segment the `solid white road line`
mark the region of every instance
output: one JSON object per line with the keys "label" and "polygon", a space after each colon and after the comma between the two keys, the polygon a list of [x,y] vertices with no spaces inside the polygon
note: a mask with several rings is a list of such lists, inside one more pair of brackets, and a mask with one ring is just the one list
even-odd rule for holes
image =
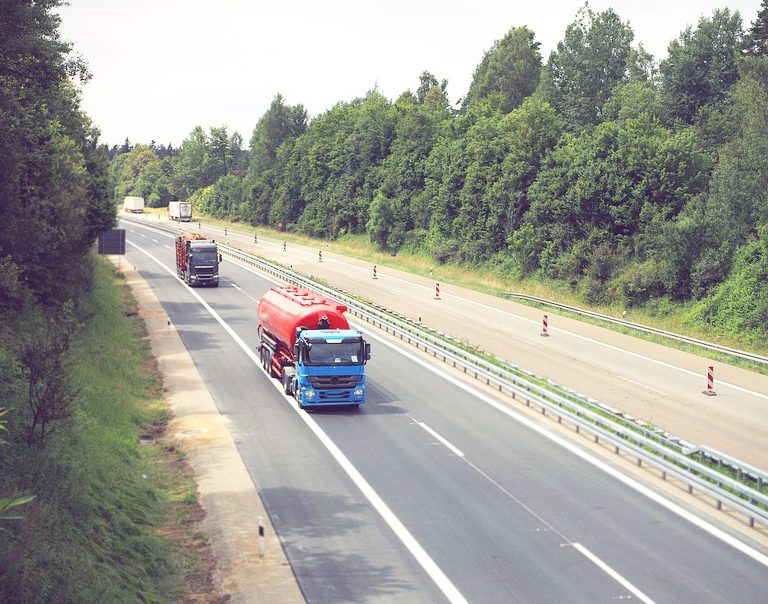
{"label": "solid white road line", "polygon": [[[268,380],[290,404],[294,410],[325,447],[412,555],[448,600],[453,603],[466,604],[466,600],[463,596],[376,492],[348,459],[309,414],[299,409],[295,399],[284,394],[280,384],[274,379]],[[225,330],[255,365],[261,367],[260,361],[256,355],[240,337],[200,295],[177,277],[174,271],[150,253],[132,242],[127,243],[145,254],[173,277],[178,280]]]}
{"label": "solid white road line", "polygon": [[611,476],[675,514],[765,566],[768,566],[768,556],[755,549],[644,485],[566,439],[558,435],[531,419],[510,408],[503,403],[489,396],[470,385],[411,353],[402,349],[396,344],[368,330],[366,335],[400,353],[414,363],[419,364],[504,414],[522,424]]}
{"label": "solid white road line", "polygon": [[417,420],[412,420],[417,424],[455,454],[456,455],[463,458],[464,457],[464,453],[435,431],[426,424]]}
{"label": "solid white road line", "polygon": [[232,282],[231,281],[231,285],[237,290],[242,292],[242,290],[239,286]]}
{"label": "solid white road line", "polygon": [[647,604],[653,604],[654,601],[637,588],[630,582],[594,554],[585,547],[579,543],[568,544],[575,548],[592,562],[629,591],[641,601]]}

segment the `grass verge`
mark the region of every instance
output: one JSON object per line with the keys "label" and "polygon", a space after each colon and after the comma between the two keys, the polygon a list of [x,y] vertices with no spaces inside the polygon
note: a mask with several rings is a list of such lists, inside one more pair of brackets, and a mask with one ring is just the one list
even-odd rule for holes
{"label": "grass verge", "polygon": [[226,601],[212,587],[211,557],[205,536],[197,529],[202,512],[197,502],[195,482],[181,452],[162,439],[167,414],[160,376],[152,360],[142,324],[136,315],[136,304],[123,281],[105,259],[96,261],[95,287],[85,296],[81,311],[83,322],[68,354],[72,381],[79,394],[70,417],[57,423],[44,449],[26,443],[20,438],[11,439],[0,456],[0,492],[35,494],[35,502],[26,508],[23,521],[5,522],[0,537],[0,602],[132,602],[156,603],[183,601],[210,602]]}

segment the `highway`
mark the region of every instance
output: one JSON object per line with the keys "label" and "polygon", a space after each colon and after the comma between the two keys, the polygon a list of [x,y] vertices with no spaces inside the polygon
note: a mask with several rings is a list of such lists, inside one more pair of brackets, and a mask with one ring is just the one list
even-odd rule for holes
{"label": "highway", "polygon": [[368,331],[374,354],[368,366],[369,403],[359,410],[302,412],[255,363],[257,299],[273,284],[266,278],[225,259],[220,288],[190,290],[175,278],[171,237],[126,222],[128,246],[127,259],[150,284],[181,337],[223,415],[282,542],[307,602],[587,602],[637,601],[648,602],[763,602],[768,591],[768,556],[758,546],[744,542],[618,472],[614,467],[514,411],[511,407],[460,382]]}
{"label": "highway", "polygon": [[[372,280],[372,264],[324,251],[321,264],[316,250],[290,243],[284,252],[282,242],[260,237],[256,246],[250,236],[203,223],[203,230],[213,237],[261,256],[275,260],[308,274],[316,274],[331,285],[367,298],[414,319],[419,316],[431,327],[477,346],[510,362],[664,429],[690,442],[714,448],[760,468],[768,468],[768,441],[763,436],[768,430],[768,377],[718,361],[712,362],[704,352],[699,355],[677,350],[549,312],[549,338],[541,338],[543,311],[488,295],[441,283],[441,300],[434,300],[435,280],[402,273],[393,268],[379,267],[377,280]],[[715,365],[715,397],[705,396],[707,366]],[[188,230],[198,230],[198,223],[175,225]]]}

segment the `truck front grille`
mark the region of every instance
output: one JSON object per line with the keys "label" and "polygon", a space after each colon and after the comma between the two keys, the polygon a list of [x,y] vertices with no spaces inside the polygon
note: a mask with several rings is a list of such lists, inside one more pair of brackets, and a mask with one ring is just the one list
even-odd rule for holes
{"label": "truck front grille", "polygon": [[331,375],[329,376],[309,376],[309,380],[313,388],[317,390],[330,389],[339,390],[352,388],[360,382],[361,376],[357,375]]}

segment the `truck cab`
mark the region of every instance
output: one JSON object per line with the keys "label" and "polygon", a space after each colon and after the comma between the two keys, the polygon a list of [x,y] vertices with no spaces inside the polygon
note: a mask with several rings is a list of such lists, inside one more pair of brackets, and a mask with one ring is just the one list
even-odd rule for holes
{"label": "truck cab", "polygon": [[188,247],[188,261],[189,281],[190,285],[210,285],[218,288],[219,280],[219,265],[220,257],[218,253],[216,243],[206,240],[204,241],[190,241]]}
{"label": "truck cab", "polygon": [[361,333],[355,330],[345,329],[311,330],[299,328],[294,347],[294,372],[290,389],[300,406],[351,404],[356,406],[365,403],[365,365],[370,358],[370,344],[366,343]]}
{"label": "truck cab", "polygon": [[176,255],[177,275],[190,286],[203,285],[218,287],[219,283],[219,265],[222,259],[215,241],[205,239],[205,236],[199,233],[183,233],[176,236]]}

